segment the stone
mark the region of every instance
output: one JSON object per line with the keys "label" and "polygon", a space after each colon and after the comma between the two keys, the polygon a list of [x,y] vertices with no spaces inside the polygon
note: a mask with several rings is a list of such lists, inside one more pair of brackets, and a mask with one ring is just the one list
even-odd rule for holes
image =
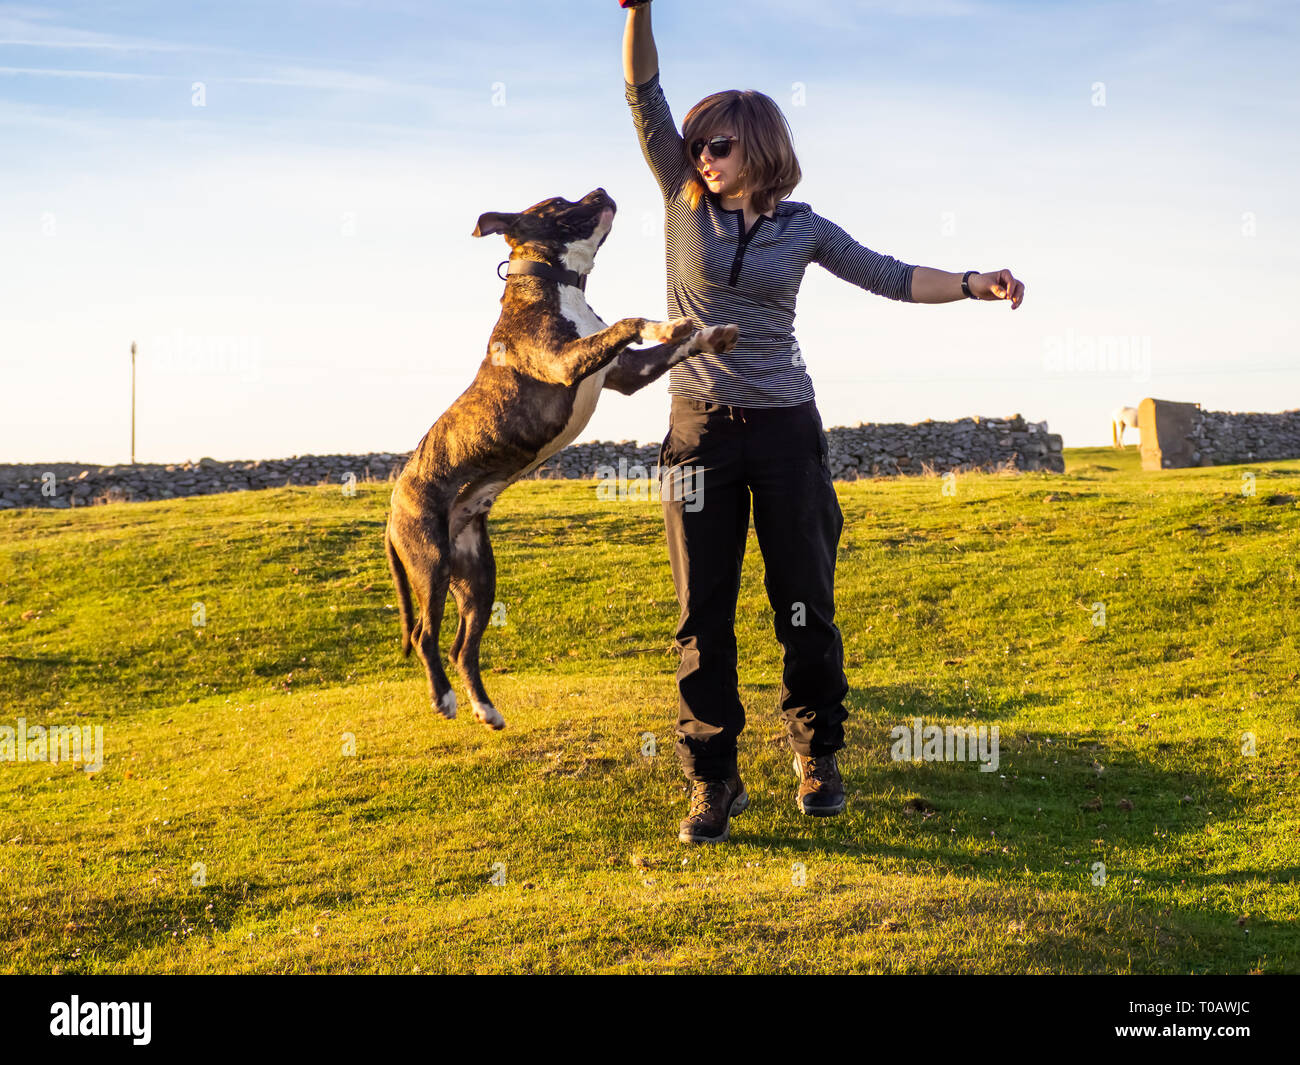
{"label": "stone", "polygon": [[[98,467],[55,464],[60,486],[57,504],[41,495],[40,466],[0,466],[0,485],[13,484],[0,492],[0,499],[12,506],[84,506],[99,501],[164,499],[292,485],[338,486],[349,471],[364,483],[394,482],[406,465],[410,454],[374,453],[367,455],[323,455],[224,462],[205,457],[195,462]],[[829,463],[833,477],[842,480],[940,473],[950,469],[1063,469],[1060,435],[1047,433],[1047,424],[975,416],[949,422],[927,420],[910,425],[893,422],[826,429]],[[600,466],[618,469],[620,457],[629,468],[638,464],[649,470],[658,463],[658,443],[637,447],[633,442],[589,441],[562,450],[531,474],[535,479],[592,479]],[[1263,455],[1270,437],[1253,427],[1253,448]],[[1300,425],[1293,438],[1300,443]]]}
{"label": "stone", "polygon": [[1191,457],[1193,449],[1189,444],[1199,405],[1194,403],[1159,400],[1149,397],[1142,400],[1138,408],[1138,423],[1141,436],[1140,450],[1142,469],[1147,470],[1158,470],[1166,468],[1184,468],[1193,465]]}

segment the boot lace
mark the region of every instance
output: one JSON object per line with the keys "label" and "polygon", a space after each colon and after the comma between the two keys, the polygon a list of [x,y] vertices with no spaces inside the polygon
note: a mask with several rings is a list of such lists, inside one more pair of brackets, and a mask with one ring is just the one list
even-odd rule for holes
{"label": "boot lace", "polygon": [[688,817],[694,818],[702,815],[710,810],[718,790],[726,786],[712,781],[695,781],[693,784]]}
{"label": "boot lace", "polygon": [[810,781],[817,787],[824,783],[831,783],[837,775],[837,767],[834,756],[821,756],[806,759],[803,764],[804,776],[806,780]]}

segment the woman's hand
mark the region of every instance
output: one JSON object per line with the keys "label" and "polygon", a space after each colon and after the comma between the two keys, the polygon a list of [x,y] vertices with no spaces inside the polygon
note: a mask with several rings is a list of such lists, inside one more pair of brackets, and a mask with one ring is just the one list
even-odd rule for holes
{"label": "woman's hand", "polygon": [[968,282],[969,287],[975,298],[982,300],[1011,300],[1013,309],[1017,308],[1023,300],[1025,287],[1022,282],[1016,279],[1008,269],[998,271],[972,275]]}
{"label": "woman's hand", "polygon": [[[966,299],[961,283],[964,274],[959,272],[949,272],[919,265],[914,268],[911,279],[911,302],[928,304],[949,303]],[[1025,286],[1007,270],[984,273],[971,273],[968,284],[972,297],[982,300],[1011,300],[1013,310],[1023,301]]]}

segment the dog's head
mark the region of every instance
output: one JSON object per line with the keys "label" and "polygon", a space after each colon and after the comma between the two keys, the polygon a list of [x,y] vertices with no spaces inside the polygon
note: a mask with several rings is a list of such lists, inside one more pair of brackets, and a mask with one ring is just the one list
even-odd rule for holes
{"label": "dog's head", "polygon": [[527,247],[536,257],[584,274],[591,269],[596,251],[608,235],[617,206],[603,188],[597,188],[575,203],[557,196],[544,200],[518,213],[488,212],[480,216],[472,235],[478,237],[501,233],[513,250]]}

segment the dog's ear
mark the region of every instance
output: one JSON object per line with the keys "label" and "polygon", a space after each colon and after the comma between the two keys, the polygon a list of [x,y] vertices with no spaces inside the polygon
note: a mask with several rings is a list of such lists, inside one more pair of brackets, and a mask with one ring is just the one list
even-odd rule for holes
{"label": "dog's ear", "polygon": [[504,232],[511,227],[520,216],[519,213],[488,212],[481,215],[472,234],[475,238]]}

